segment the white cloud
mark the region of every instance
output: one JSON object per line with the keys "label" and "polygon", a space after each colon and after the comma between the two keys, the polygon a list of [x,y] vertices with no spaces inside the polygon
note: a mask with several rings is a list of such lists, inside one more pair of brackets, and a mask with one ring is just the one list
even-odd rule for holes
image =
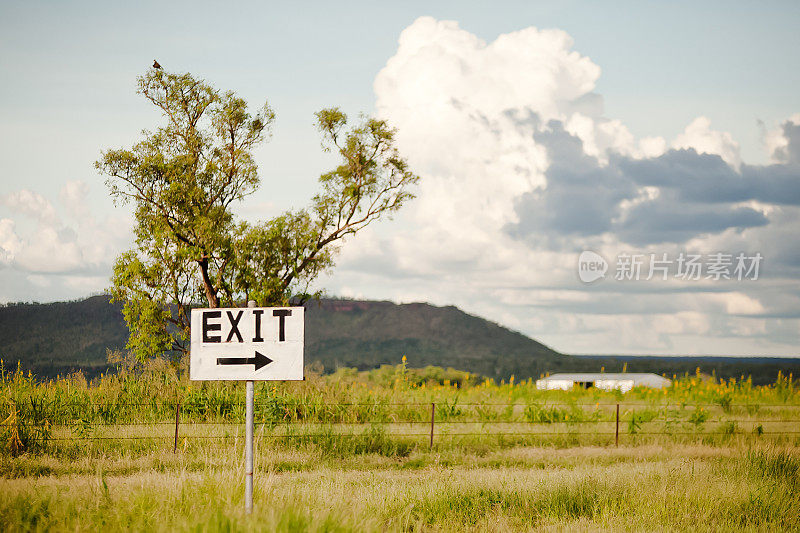
{"label": "white cloud", "polygon": [[639,153],[641,157],[654,158],[660,156],[666,151],[667,147],[666,141],[661,137],[644,137],[639,142]]}
{"label": "white cloud", "polygon": [[0,204],[4,205],[14,212],[25,215],[45,223],[52,224],[56,222],[56,214],[52,204],[45,197],[38,193],[23,188],[22,190],[0,196]]}
{"label": "white cloud", "polygon": [[16,267],[24,271],[34,273],[59,273],[77,271],[85,266],[81,249],[77,242],[75,232],[65,228],[60,231],[54,226],[40,226],[35,233],[29,236],[23,247],[15,254],[14,261]]}
{"label": "white cloud", "polygon": [[564,31],[530,28],[501,36],[489,45],[455,24],[422,17],[401,33],[398,50],[375,79],[377,113],[398,128],[398,144],[413,168],[424,174],[411,215],[416,230],[392,242],[396,258],[414,257],[412,270],[432,273],[461,266],[487,271],[503,268],[524,248],[502,233],[503,228],[518,221],[514,202],[523,195],[546,187],[544,172],[549,164],[545,149],[532,139],[542,121],[574,116],[589,139],[600,137],[593,118],[578,114],[576,110],[593,106],[581,104],[596,99],[591,94],[601,70],[588,59],[571,50],[572,40]]}
{"label": "white cloud", "polygon": [[[397,53],[375,79],[376,111],[399,129],[399,142],[414,168],[425,168],[427,173],[420,195],[420,215],[426,218],[433,217],[455,230],[471,218],[463,219],[466,212],[480,215],[481,225],[491,224],[494,228],[514,220],[512,200],[522,193],[545,185],[542,172],[548,164],[543,150],[530,140],[536,125],[526,122],[534,112],[543,120],[562,117],[570,102],[590,92],[599,74],[599,68],[586,58],[571,51],[571,38],[562,31],[529,29],[501,36],[489,45],[452,23],[422,17],[402,32]],[[449,202],[438,202],[441,197],[451,198]]]}
{"label": "white cloud", "polygon": [[756,315],[764,313],[765,309],[759,300],[749,296],[740,292],[732,292],[718,295],[716,297],[724,306],[726,313],[733,315]]}
{"label": "white cloud", "polygon": [[509,109],[532,109],[545,120],[560,118],[573,102],[593,90],[601,70],[587,58],[571,50],[572,39],[562,30],[539,30],[532,28],[502,35],[489,45],[451,21],[437,21],[429,17],[421,17],[401,33],[397,54],[390,59],[375,81],[378,108],[394,108],[398,105],[404,106],[404,116],[413,121],[423,119],[430,112],[447,111],[455,101],[488,116],[496,116]]}
{"label": "white cloud", "polygon": [[741,165],[740,146],[729,133],[711,129],[711,122],[707,117],[701,116],[695,119],[685,128],[684,132],[676,137],[672,144],[673,148],[684,149],[693,148],[699,153],[705,153],[718,155],[730,165],[738,169]]}
{"label": "white cloud", "polygon": [[0,220],[0,265],[9,266],[13,260],[16,254],[22,246],[21,242],[15,231],[15,224],[13,220],[5,218]]}
{"label": "white cloud", "polygon": [[68,181],[62,188],[59,194],[60,201],[66,208],[69,215],[80,223],[85,223],[89,217],[89,209],[87,203],[89,188],[85,182],[80,180]]}
{"label": "white cloud", "polygon": [[53,276],[44,275],[40,274],[31,274],[25,277],[29,282],[38,288],[43,289],[47,289],[51,288],[55,279]]}
{"label": "white cloud", "polygon": [[770,157],[772,163],[784,163],[787,155],[786,151],[789,147],[790,141],[787,135],[787,126],[793,125],[800,126],[800,113],[796,113],[791,116],[783,123],[776,128],[768,131],[761,122],[762,132],[762,139],[766,150]]}
{"label": "white cloud", "polygon": [[[19,283],[24,283],[30,293],[43,300],[68,297],[72,298],[103,290],[107,286],[113,260],[132,241],[130,216],[111,216],[99,221],[91,214],[87,200],[89,188],[83,181],[71,181],[64,185],[59,194],[60,205],[71,221],[66,223],[60,219],[53,204],[41,194],[27,190],[16,191],[2,197],[2,204],[15,213],[14,218],[0,218],[0,266],[4,267],[0,272],[0,301],[10,301],[27,293],[20,288]],[[18,224],[18,219],[35,218],[35,224]]]}
{"label": "white cloud", "polygon": [[[795,279],[777,276],[747,287],[673,283],[625,284],[603,281],[589,288],[579,282],[575,268],[579,251],[591,248],[610,260],[622,250],[660,253],[770,250],[773,269],[782,253],[784,269],[791,269],[794,255],[786,255],[787,236],[800,228],[795,212],[796,188],[785,176],[766,167],[743,168],[738,145],[728,133],[713,130],[707,117],[696,118],[670,146],[720,156],[725,163],[671,150],[662,136],[636,139],[620,121],[603,115],[602,97],[593,92],[601,70],[590,59],[573,50],[571,38],[562,31],[530,28],[504,35],[488,43],[450,23],[423,16],[402,32],[397,51],[375,79],[376,111],[398,129],[398,147],[422,178],[417,199],[401,212],[396,222],[371,228],[344,247],[335,276],[323,284],[333,291],[348,286],[376,298],[415,299],[450,305],[503,322],[566,352],[671,353],[794,353],[800,337],[793,308],[800,297]],[[740,331],[763,331],[763,324],[781,333],[741,343]],[[761,318],[770,313],[787,315],[781,319]]]}

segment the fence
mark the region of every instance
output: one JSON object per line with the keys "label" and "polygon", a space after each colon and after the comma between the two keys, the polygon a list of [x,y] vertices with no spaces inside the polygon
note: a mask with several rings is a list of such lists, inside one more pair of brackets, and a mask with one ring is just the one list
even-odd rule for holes
{"label": "fence", "polygon": [[[580,404],[576,403],[462,403],[453,402],[411,403],[306,403],[268,398],[256,402],[257,438],[291,442],[313,443],[319,439],[349,439],[380,434],[381,438],[412,440],[431,449],[440,441],[459,438],[516,440],[521,443],[535,443],[564,437],[576,445],[583,439],[619,446],[621,440],[638,441],[645,437],[658,440],[681,438],[715,438],[736,435],[760,438],[789,437],[800,434],[800,405],[780,404],[662,404],[635,402]],[[33,443],[112,441],[166,441],[176,453],[180,442],[239,439],[244,421],[244,405],[237,402],[215,405],[157,401],[130,403],[44,405],[32,401],[15,405],[0,426],[8,441],[22,443],[24,435]]]}

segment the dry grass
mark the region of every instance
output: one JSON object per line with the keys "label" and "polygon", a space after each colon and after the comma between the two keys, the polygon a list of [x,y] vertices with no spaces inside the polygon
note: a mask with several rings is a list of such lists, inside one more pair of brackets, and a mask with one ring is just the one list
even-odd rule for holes
{"label": "dry grass", "polygon": [[699,445],[648,446],[615,449],[586,447],[568,449],[516,448],[478,455],[416,452],[405,458],[372,455],[332,458],[311,452],[261,449],[258,457],[254,515],[243,515],[241,458],[238,449],[226,454],[155,454],[136,457],[81,459],[67,466],[52,458],[17,457],[12,460],[59,470],[60,475],[26,476],[0,480],[0,528],[6,531],[51,530],[85,531],[103,529],[229,531],[485,531],[542,529],[569,530],[800,530],[799,457],[796,448],[715,447]]}

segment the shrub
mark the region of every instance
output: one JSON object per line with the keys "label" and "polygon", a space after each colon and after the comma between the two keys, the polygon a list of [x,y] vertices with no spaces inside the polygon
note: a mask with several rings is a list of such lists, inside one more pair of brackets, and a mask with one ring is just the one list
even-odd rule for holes
{"label": "shrub", "polygon": [[709,418],[709,413],[703,407],[699,407],[692,411],[690,415],[688,420],[698,431]]}
{"label": "shrub", "polygon": [[45,448],[51,437],[51,426],[50,421],[41,417],[42,411],[34,408],[27,411],[20,410],[16,403],[10,401],[8,407],[8,415],[2,422],[0,426],[0,439],[2,443],[3,451],[13,456],[26,452],[36,452],[41,451]]}

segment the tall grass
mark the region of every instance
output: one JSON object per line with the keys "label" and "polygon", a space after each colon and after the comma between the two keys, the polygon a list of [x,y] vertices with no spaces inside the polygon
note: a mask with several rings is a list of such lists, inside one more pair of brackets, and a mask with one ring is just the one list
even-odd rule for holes
{"label": "tall grass", "polygon": [[[431,415],[431,404],[435,404],[436,446],[440,448],[469,441],[480,447],[488,444],[501,446],[550,443],[568,445],[593,443],[606,445],[615,429],[615,404],[622,401],[621,429],[627,438],[648,443],[647,435],[656,434],[661,438],[717,440],[735,438],[773,438],[794,427],[800,415],[800,389],[793,377],[780,375],[773,385],[755,386],[748,380],[716,381],[699,373],[677,377],[668,389],[637,388],[622,396],[618,391],[587,390],[557,391],[537,390],[533,379],[500,383],[450,369],[409,369],[404,362],[364,373],[345,368],[329,376],[310,369],[304,382],[258,383],[256,387],[256,422],[265,438],[273,439],[276,446],[298,445],[357,450],[368,454],[374,447],[357,445],[373,433],[385,441],[406,442],[401,445],[379,445],[402,455],[406,449],[424,445]],[[41,453],[102,453],[126,446],[146,452],[154,447],[168,445],[178,407],[184,439],[237,438],[244,415],[244,387],[234,382],[189,382],[186,364],[174,365],[159,359],[143,364],[112,354],[118,370],[88,382],[80,373],[42,382],[18,368],[10,372],[0,365],[0,454]],[[461,439],[464,433],[483,435],[483,439]],[[151,439],[134,442],[133,436]]]}

